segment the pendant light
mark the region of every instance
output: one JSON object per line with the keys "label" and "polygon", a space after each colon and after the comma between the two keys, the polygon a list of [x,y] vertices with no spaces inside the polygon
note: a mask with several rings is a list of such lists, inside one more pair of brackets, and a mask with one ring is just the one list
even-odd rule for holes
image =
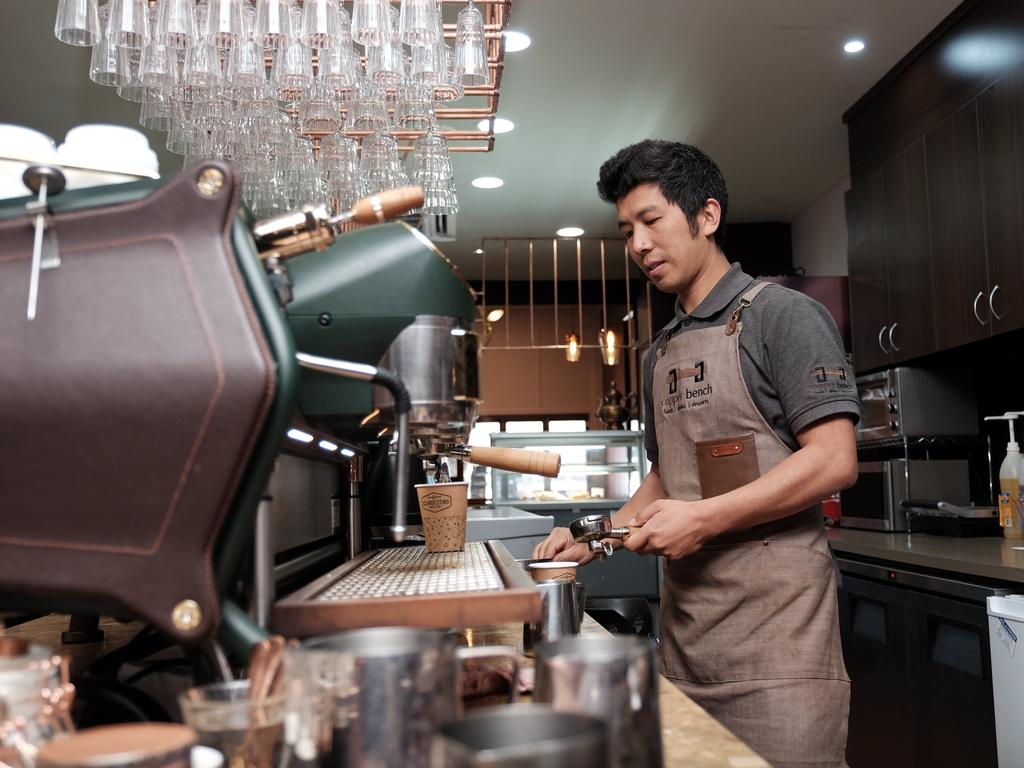
{"label": "pendant light", "polygon": [[569,362],[577,362],[580,360],[581,350],[578,336],[575,332],[571,332],[565,335],[564,339],[566,360]]}
{"label": "pendant light", "polygon": [[609,366],[615,366],[618,362],[621,347],[620,342],[614,330],[602,328],[598,335],[599,344],[604,365]]}
{"label": "pendant light", "polygon": [[598,335],[599,345],[604,365],[613,366],[617,364],[621,348],[620,341],[614,331],[608,328],[606,285],[605,262],[605,243],[602,238],[600,245],[601,277],[602,303],[602,327]]}

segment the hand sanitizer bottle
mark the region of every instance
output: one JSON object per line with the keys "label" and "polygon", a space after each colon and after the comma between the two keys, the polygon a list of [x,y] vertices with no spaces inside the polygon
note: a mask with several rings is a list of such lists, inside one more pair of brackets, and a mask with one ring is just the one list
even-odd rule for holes
{"label": "hand sanitizer bottle", "polygon": [[1007,445],[1005,458],[1000,466],[999,475],[1000,490],[998,503],[1000,523],[1005,537],[1013,539],[1024,539],[1024,528],[1021,515],[1021,485],[1022,459],[1019,446],[1015,439],[1014,427],[1018,412],[1007,412],[1001,416],[986,416],[985,421],[1004,420],[1009,424],[1009,441]]}

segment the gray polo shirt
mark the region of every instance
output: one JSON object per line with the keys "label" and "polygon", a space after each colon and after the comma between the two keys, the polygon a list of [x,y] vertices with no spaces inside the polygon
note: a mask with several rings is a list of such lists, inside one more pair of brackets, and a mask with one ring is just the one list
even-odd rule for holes
{"label": "gray polo shirt", "polygon": [[[802,293],[770,283],[743,313],[739,347],[740,365],[743,378],[755,406],[784,443],[795,451],[800,447],[795,437],[801,430],[826,417],[845,413],[856,422],[859,418],[859,404],[852,370],[846,361],[842,342],[834,321],[823,305]],[[677,299],[674,320],[661,331],[645,357],[643,367],[643,393],[645,409],[645,446],[650,462],[658,463],[658,451],[652,404],[653,377],[657,350],[676,334],[709,327],[724,326],[739,300],[755,281],[735,263],[693,312],[687,316]]]}

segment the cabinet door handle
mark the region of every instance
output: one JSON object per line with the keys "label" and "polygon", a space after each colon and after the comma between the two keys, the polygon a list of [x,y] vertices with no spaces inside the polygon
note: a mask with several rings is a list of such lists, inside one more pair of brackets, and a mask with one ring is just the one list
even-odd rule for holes
{"label": "cabinet door handle", "polygon": [[887,333],[890,346],[892,350],[897,352],[901,350],[901,346],[897,345],[895,341],[893,335],[895,330],[899,323],[895,321],[889,329],[888,334]]}
{"label": "cabinet door handle", "polygon": [[878,344],[883,353],[888,354],[892,351],[890,349],[886,349],[883,340],[888,326],[883,325],[880,330],[878,336]]}
{"label": "cabinet door handle", "polygon": [[988,296],[988,302],[991,314],[996,320],[1000,320],[1004,317],[997,312],[994,307],[994,299],[996,294],[1000,289],[1000,285],[995,284]]}
{"label": "cabinet door handle", "polygon": [[984,296],[984,292],[980,290],[975,297],[973,303],[973,312],[976,319],[980,325],[986,325],[987,321],[982,319],[979,314],[978,307],[979,302]]}

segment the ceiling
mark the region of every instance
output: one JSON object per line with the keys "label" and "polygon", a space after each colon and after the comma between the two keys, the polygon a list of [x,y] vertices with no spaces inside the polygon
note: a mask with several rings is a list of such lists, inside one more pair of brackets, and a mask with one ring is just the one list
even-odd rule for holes
{"label": "ceiling", "polygon": [[[729,185],[732,222],[789,220],[848,173],[847,137],[840,116],[954,8],[959,0],[546,0],[513,0],[510,27],[530,34],[532,45],[525,51],[507,54],[498,115],[515,121],[514,132],[498,136],[492,153],[458,153],[453,156],[461,208],[457,218],[457,240],[442,246],[470,277],[479,276],[479,258],[473,254],[482,237],[552,237],[557,227],[582,226],[589,235],[617,235],[613,210],[596,196],[595,183],[599,165],[621,147],[647,137],[685,141],[703,148],[721,166]],[[0,121],[32,126],[60,140],[70,127],[87,121],[137,125],[138,105],[121,101],[112,90],[88,81],[89,51],[61,44],[51,35],[57,0],[4,0],[4,23],[0,28]],[[180,158],[163,150],[163,134],[148,132],[165,174],[180,169]],[[468,181],[482,175],[502,177],[506,185],[496,190],[476,190]],[[842,43],[858,36],[868,45],[857,57],[843,54]]]}

